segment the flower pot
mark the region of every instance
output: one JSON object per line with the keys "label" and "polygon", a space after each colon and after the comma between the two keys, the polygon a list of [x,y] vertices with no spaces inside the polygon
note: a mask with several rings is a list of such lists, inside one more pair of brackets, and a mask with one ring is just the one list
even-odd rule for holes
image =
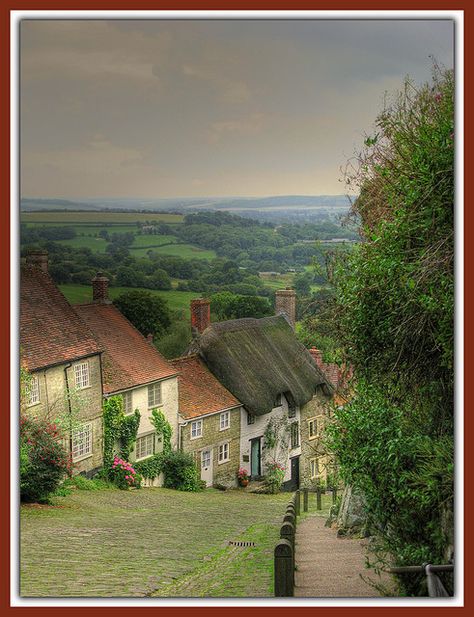
{"label": "flower pot", "polygon": [[248,479],[239,479],[239,485],[243,487],[246,487],[248,485],[249,481]]}

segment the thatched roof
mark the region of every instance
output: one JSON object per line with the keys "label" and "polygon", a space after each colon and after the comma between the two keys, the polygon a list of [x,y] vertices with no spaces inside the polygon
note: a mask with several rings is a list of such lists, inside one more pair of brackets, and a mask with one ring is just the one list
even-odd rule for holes
{"label": "thatched roof", "polygon": [[283,394],[291,401],[300,406],[309,401],[315,393],[317,387],[323,385],[330,387],[307,350],[297,339],[291,327],[283,316],[276,316],[259,319],[241,319],[211,324],[195,342],[194,348],[204,360],[211,371],[236,398],[243,403],[248,412],[255,415],[260,415],[270,412],[278,395]]}

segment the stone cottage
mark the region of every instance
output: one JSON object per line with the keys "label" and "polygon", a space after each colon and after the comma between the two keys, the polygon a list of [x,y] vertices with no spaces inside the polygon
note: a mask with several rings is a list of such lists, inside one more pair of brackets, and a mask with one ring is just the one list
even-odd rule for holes
{"label": "stone cottage", "polygon": [[[156,350],[151,341],[146,339],[108,299],[108,279],[99,273],[92,281],[93,291],[93,302],[74,306],[75,313],[86,323],[103,350],[102,363],[103,384],[103,397],[122,395],[125,414],[132,414],[137,408],[141,415],[135,447],[130,457],[131,461],[142,460],[163,450],[162,437],[157,434],[150,420],[152,409],[160,409],[172,427],[172,447],[177,448],[178,430],[178,384],[176,368],[170,363]],[[158,479],[154,483],[159,485],[162,480]]]}
{"label": "stone cottage", "polygon": [[197,354],[171,360],[171,364],[179,373],[179,410],[181,421],[179,428],[179,440],[181,449],[192,454],[200,471],[201,479],[209,486],[219,484],[228,487],[235,486],[240,459],[241,403],[218,381]]}
{"label": "stone cottage", "polygon": [[301,417],[302,459],[304,463],[302,470],[302,486],[313,487],[318,484],[323,487],[332,484],[336,471],[334,459],[327,451],[323,440],[324,430],[331,418],[331,411],[333,407],[345,404],[348,399],[348,386],[351,376],[351,371],[332,363],[324,363],[322,357],[322,352],[312,347],[309,351],[316,365],[324,376],[326,380],[326,384],[317,395],[302,408]]}
{"label": "stone cottage", "polygon": [[295,295],[293,290],[282,290],[283,294],[277,292],[276,316],[259,319],[246,318],[210,324],[209,319],[209,300],[194,301],[191,310],[193,331],[197,334],[189,351],[198,356],[217,379],[242,405],[240,413],[240,465],[248,469],[253,479],[257,479],[264,475],[269,464],[276,462],[284,466],[285,472],[285,489],[294,489],[300,485],[300,468],[307,469],[307,460],[302,459],[301,438],[301,410],[315,398],[321,404],[331,395],[332,389],[308,351],[297,339],[293,330],[295,319]]}
{"label": "stone cottage", "polygon": [[21,268],[20,277],[20,352],[22,364],[32,376],[27,389],[26,413],[39,417],[45,417],[53,421],[70,417],[74,427],[66,444],[72,456],[75,472],[92,473],[102,466],[102,395],[101,358],[102,348],[88,327],[57,288],[48,273],[48,254],[44,251],[30,252]]}

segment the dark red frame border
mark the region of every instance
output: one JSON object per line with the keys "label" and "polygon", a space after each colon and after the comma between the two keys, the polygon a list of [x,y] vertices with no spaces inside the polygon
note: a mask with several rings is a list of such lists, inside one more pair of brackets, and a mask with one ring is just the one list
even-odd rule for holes
{"label": "dark red frame border", "polygon": [[[231,1],[227,0],[177,0],[173,1],[121,0],[76,0],[65,3],[58,0],[1,0],[0,41],[1,59],[0,122],[1,147],[0,184],[1,197],[0,208],[0,270],[3,289],[10,289],[10,140],[6,137],[16,138],[10,132],[10,11],[19,10],[176,10],[361,10],[403,10],[408,12],[418,10],[464,10],[464,131],[465,135],[464,164],[466,179],[464,185],[464,203],[471,202],[472,186],[467,180],[472,161],[471,150],[468,146],[473,124],[468,114],[473,91],[471,59],[473,50],[472,23],[474,11],[465,0],[449,1],[405,0],[401,1],[381,0],[350,0],[320,1],[250,0]],[[413,614],[431,616],[435,613],[454,613],[472,608],[472,594],[468,584],[473,569],[470,561],[473,536],[470,525],[465,527],[465,545],[464,568],[465,594],[464,607],[417,607],[413,605],[396,607],[307,607],[291,605],[284,607],[271,606],[265,607],[255,606],[223,607],[217,603],[213,606],[167,607],[119,606],[99,607],[10,607],[10,512],[9,507],[10,483],[4,480],[0,485],[0,494],[3,507],[0,529],[0,547],[3,566],[0,570],[0,613],[14,611],[17,616],[31,610],[45,616],[58,611],[77,612],[81,611],[102,616],[139,610],[166,612],[191,611],[195,617],[206,617],[217,610],[236,615],[241,612],[254,613],[312,612],[338,614],[350,612],[352,617],[363,617],[366,613],[403,611],[403,615]],[[16,366],[10,366],[10,304],[4,297],[0,305],[0,344],[2,349],[0,377],[4,393],[10,390],[10,371],[16,371]],[[472,208],[464,208],[465,272],[464,278],[466,323],[464,332],[466,349],[469,351],[474,329],[467,317],[472,293],[468,276],[472,258],[472,239],[469,245],[473,219]],[[9,406],[5,397],[0,417],[0,426],[4,446],[0,453],[1,470],[9,469],[9,441],[10,427]],[[472,512],[472,498],[465,480],[465,520]],[[465,435],[472,436],[472,419],[469,413],[464,413]],[[468,371],[472,364],[469,354],[465,354],[464,377],[468,381]],[[468,449],[465,459],[465,476],[472,454]],[[469,403],[466,395],[465,408]]]}

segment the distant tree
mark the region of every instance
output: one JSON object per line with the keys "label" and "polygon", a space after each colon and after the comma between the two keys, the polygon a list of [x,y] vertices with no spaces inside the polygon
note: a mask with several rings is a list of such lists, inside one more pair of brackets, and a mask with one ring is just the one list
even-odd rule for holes
{"label": "distant tree", "polygon": [[166,333],[171,323],[171,314],[166,300],[147,291],[141,290],[133,290],[120,295],[114,300],[114,304],[131,323],[145,336],[149,334],[160,337]]}
{"label": "distant tree", "polygon": [[311,274],[307,272],[296,275],[294,281],[294,287],[296,292],[298,296],[302,297],[306,297],[310,295],[311,291],[311,283],[313,278]]}
{"label": "distant tree", "polygon": [[102,229],[101,231],[100,229],[99,236],[102,238],[107,241],[109,241],[109,234],[107,230],[106,229]]}
{"label": "distant tree", "polygon": [[144,274],[136,269],[129,266],[120,266],[117,271],[116,280],[117,286],[128,287],[142,287],[146,286],[146,280]]}
{"label": "distant tree", "polygon": [[54,281],[58,284],[63,284],[71,282],[71,272],[67,265],[63,263],[54,263],[49,266],[49,273]]}
{"label": "distant tree", "polygon": [[156,269],[148,278],[148,286],[153,289],[169,290],[172,286],[170,277],[168,275],[164,270],[160,269]]}
{"label": "distant tree", "polygon": [[247,296],[234,294],[227,291],[212,294],[211,299],[211,310],[220,320],[231,319],[235,319],[249,317],[259,318],[272,314],[271,306],[266,298],[255,296]]}

